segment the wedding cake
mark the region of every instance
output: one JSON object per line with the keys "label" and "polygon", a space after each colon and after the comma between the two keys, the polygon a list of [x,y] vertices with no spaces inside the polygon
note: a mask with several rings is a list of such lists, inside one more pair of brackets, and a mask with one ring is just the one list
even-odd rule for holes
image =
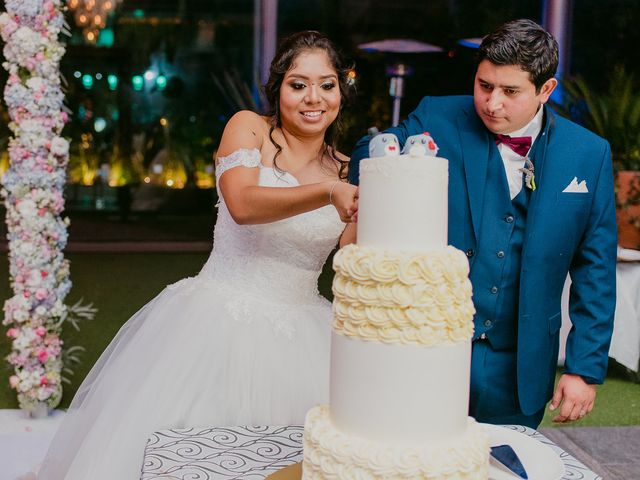
{"label": "wedding cake", "polygon": [[467,257],[460,251],[447,245],[447,203],[448,161],[434,156],[435,144],[424,136],[410,137],[401,154],[394,135],[379,134],[371,141],[370,158],[361,162],[357,244],[343,247],[334,257],[334,319],[332,336],[330,382],[330,404],[313,408],[307,415],[304,430],[303,479],[488,479],[489,443],[483,428],[468,415],[470,360],[474,310]]}

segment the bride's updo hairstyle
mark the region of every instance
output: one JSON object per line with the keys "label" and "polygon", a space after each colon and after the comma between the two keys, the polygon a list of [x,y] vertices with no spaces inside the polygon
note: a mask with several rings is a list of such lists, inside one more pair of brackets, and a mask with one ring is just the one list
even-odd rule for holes
{"label": "bride's updo hairstyle", "polygon": [[264,85],[264,91],[269,104],[267,115],[271,117],[270,139],[277,150],[274,156],[274,165],[277,169],[276,159],[283,149],[273,138],[273,131],[282,125],[279,103],[281,86],[286,72],[293,67],[296,59],[301,53],[316,50],[324,51],[327,55],[331,65],[337,74],[341,97],[339,110],[336,118],[325,132],[325,152],[338,162],[340,166],[338,171],[340,178],[346,178],[346,169],[348,162],[337,157],[337,142],[342,132],[342,113],[343,107],[350,98],[353,91],[353,79],[349,76],[354,64],[347,64],[335,46],[326,36],[319,32],[309,30],[296,33],[284,39],[281,43],[270,66],[268,82]]}

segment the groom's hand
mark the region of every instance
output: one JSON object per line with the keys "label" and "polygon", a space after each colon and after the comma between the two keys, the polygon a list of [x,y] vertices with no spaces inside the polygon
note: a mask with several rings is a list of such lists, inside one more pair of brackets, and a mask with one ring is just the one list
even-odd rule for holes
{"label": "groom's hand", "polygon": [[329,187],[329,203],[335,207],[342,221],[348,223],[352,221],[352,217],[357,211],[358,187],[338,180],[333,182],[325,182]]}
{"label": "groom's hand", "polygon": [[355,223],[357,223],[358,210],[359,190],[357,190],[353,205],[351,206],[347,212],[347,213],[350,217],[350,222]]}
{"label": "groom's hand", "polygon": [[589,413],[593,408],[596,395],[596,386],[588,384],[579,375],[569,374],[563,374],[560,379],[557,385],[549,409],[553,411],[560,406],[560,411],[558,415],[552,419],[554,422],[565,423],[581,419]]}

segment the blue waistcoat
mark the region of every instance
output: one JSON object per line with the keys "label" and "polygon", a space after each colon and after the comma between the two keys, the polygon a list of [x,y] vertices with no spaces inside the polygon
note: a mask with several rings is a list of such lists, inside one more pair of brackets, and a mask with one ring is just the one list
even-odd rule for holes
{"label": "blue waistcoat", "polygon": [[515,198],[511,200],[503,162],[497,148],[493,148],[489,159],[484,200],[485,207],[478,240],[477,254],[472,262],[470,276],[473,286],[473,298],[476,309],[474,339],[485,334],[494,349],[515,348],[517,344],[518,306],[521,263],[529,200],[532,191],[524,186]]}

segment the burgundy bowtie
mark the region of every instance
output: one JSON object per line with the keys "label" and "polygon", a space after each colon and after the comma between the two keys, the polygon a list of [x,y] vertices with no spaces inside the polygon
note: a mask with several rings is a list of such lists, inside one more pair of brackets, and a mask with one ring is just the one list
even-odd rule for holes
{"label": "burgundy bowtie", "polygon": [[502,143],[510,147],[513,151],[519,155],[524,157],[528,152],[532,144],[532,140],[530,136],[522,137],[511,137],[508,135],[496,134],[495,144],[498,145]]}

